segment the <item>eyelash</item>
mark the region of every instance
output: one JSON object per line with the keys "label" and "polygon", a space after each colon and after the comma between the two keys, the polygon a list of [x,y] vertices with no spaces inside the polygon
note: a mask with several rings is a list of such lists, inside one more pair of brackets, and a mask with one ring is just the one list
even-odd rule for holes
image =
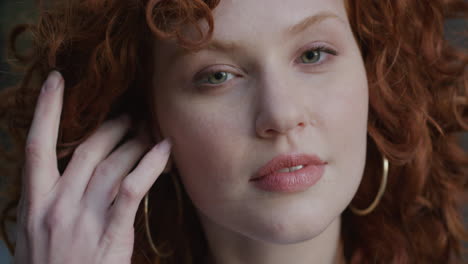
{"label": "eyelash", "polygon": [[[234,76],[238,75],[230,72],[217,69],[212,69],[202,74],[200,78],[196,78],[196,79],[200,80],[196,83],[201,86],[205,86],[214,87],[222,85],[231,79],[232,79],[232,77],[223,82],[219,84],[207,84],[201,81],[205,81],[207,78],[216,73],[223,72],[227,73],[229,75]],[[324,52],[327,53],[327,57],[330,55],[337,56],[338,54],[335,50],[331,49],[326,46],[322,45],[319,45],[314,47],[305,50],[300,53],[301,56],[299,58],[307,52],[313,51],[317,51],[321,54]],[[313,65],[313,67],[317,67],[323,64],[329,60],[330,59],[322,59],[322,54],[319,59],[322,61],[315,63],[304,63],[307,64]]]}
{"label": "eyelash", "polygon": [[[315,51],[328,53],[328,55],[332,55],[335,56],[339,54],[334,50],[324,45],[320,45],[310,48],[308,48],[300,53],[301,55],[301,56],[305,53],[311,51]],[[317,63],[314,63],[310,64],[315,66],[313,67],[317,67],[319,65],[321,65],[327,61],[329,60],[325,59]]]}

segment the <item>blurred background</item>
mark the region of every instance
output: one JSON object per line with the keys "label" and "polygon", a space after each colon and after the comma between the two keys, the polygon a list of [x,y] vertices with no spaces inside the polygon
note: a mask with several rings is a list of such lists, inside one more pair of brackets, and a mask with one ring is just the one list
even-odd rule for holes
{"label": "blurred background", "polygon": [[[7,45],[6,41],[10,30],[13,25],[21,23],[33,23],[37,17],[37,13],[34,7],[36,0],[0,0],[0,89],[11,85],[19,81],[22,77],[13,73],[7,63],[6,49]],[[456,45],[468,47],[468,39],[454,38],[454,32],[468,31],[467,21],[457,20],[451,20],[446,23],[445,27],[446,37]],[[11,257],[3,241],[0,238],[0,263],[11,263]],[[4,206],[5,195],[3,191],[8,185],[4,177],[0,176],[0,209]],[[468,132],[462,136],[460,144],[468,151]],[[4,131],[0,130],[0,144],[8,145]],[[468,226],[468,207],[462,209],[465,219],[465,226]],[[20,39],[20,47],[27,48],[27,39]],[[12,230],[10,230],[10,237],[14,236]],[[3,161],[4,160],[0,160],[0,166]]]}

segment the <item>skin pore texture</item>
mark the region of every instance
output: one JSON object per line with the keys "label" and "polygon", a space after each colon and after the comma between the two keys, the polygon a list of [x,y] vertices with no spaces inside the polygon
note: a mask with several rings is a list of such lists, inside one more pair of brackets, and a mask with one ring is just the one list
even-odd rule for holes
{"label": "skin pore texture", "polygon": [[[172,161],[179,171],[185,188],[196,209],[209,244],[210,254],[207,263],[226,264],[279,264],[344,263],[340,237],[341,215],[354,196],[361,181],[365,165],[368,106],[368,90],[367,77],[360,52],[349,25],[344,4],[342,0],[292,0],[287,2],[279,0],[223,0],[214,11],[214,31],[211,48],[189,53],[177,46],[174,40],[156,40],[155,47],[154,101],[155,123],[164,137],[170,136],[173,142]],[[257,189],[250,180],[259,168],[278,155],[287,153],[304,153],[317,155],[327,163],[323,176],[318,183],[303,192],[289,193],[275,193]],[[193,28],[187,26],[185,34],[199,37]],[[303,20],[314,15],[320,16],[313,19]],[[292,26],[302,21],[307,21],[297,26]]]}

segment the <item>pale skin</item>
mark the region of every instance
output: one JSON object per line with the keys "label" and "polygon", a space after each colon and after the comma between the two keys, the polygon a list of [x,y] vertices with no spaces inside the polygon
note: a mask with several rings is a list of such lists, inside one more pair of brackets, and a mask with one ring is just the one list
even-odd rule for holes
{"label": "pale skin", "polygon": [[[77,148],[64,173],[60,177],[56,162],[56,144],[62,104],[64,81],[58,72],[52,72],[43,87],[38,100],[32,125],[28,135],[25,152],[26,157],[23,175],[23,190],[18,211],[18,224],[14,264],[35,264],[130,263],[134,240],[134,220],[139,203],[163,170],[167,162],[171,147],[166,140],[152,147],[148,136],[142,133],[137,137],[126,142],[114,151],[110,153],[124,135],[131,125],[129,118],[124,116],[104,123],[94,134]],[[136,168],[129,172],[142,155],[144,156]],[[115,204],[110,205],[115,198]]]}
{"label": "pale skin", "polygon": [[[368,97],[366,73],[358,47],[353,37],[342,0],[297,0],[285,2],[278,0],[223,0],[214,13],[216,29],[212,38],[220,42],[236,42],[238,49],[226,51],[203,51],[181,59],[169,59],[177,48],[172,41],[158,42],[154,85],[156,118],[150,123],[159,125],[161,135],[150,135],[158,140],[170,136],[173,145],[170,150],[186,190],[196,208],[211,250],[204,264],[312,264],[344,264],[340,240],[341,214],[353,197],[360,183],[365,162]],[[63,79],[55,74],[59,89],[44,90],[39,97],[35,115],[28,137],[24,175],[24,189],[19,212],[19,225],[15,263],[27,264],[68,263],[129,263],[133,245],[133,223],[138,205],[166,165],[169,155],[168,147],[161,144],[151,147],[148,134],[132,140],[110,154],[111,150],[132,124],[126,118],[106,122],[96,133],[78,148],[61,178],[57,169],[55,148],[63,94]],[[273,157],[284,152],[316,153],[328,163],[322,180],[305,192],[288,195],[263,192],[248,183],[253,172]],[[206,85],[206,74],[199,78],[209,89],[197,90],[191,81],[195,74],[209,67],[231,74],[224,85]],[[287,38],[283,31],[307,17],[324,11],[335,14],[337,18],[329,19]],[[307,64],[302,54],[322,43],[336,52],[336,56],[321,50],[322,67],[315,66],[314,55],[307,58]],[[128,171],[142,155],[142,160],[134,171]],[[201,148],[205,155],[199,155]]]}
{"label": "pale skin", "polygon": [[[181,180],[197,212],[210,248],[208,263],[219,264],[309,264],[314,263],[327,264],[338,263],[343,254],[339,246],[340,240],[341,215],[355,195],[362,178],[366,155],[368,102],[367,76],[358,44],[355,39],[342,0],[223,0],[213,13],[215,27],[210,48],[186,54],[171,40],[159,40],[154,44],[156,65],[154,81],[156,119],[151,123],[158,123],[162,135],[170,135],[174,143],[171,157],[180,174]],[[257,170],[274,157],[284,153],[314,153],[328,163],[322,179],[305,191],[291,194],[268,192],[256,188],[250,180]],[[188,36],[197,37],[196,31],[189,27],[184,29]],[[327,50],[317,51],[322,46]]]}

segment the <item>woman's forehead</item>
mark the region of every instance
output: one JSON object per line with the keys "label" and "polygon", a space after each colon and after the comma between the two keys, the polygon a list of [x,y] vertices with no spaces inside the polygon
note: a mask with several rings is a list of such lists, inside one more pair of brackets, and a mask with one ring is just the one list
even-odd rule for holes
{"label": "woman's forehead", "polygon": [[259,24],[262,20],[266,25],[273,22],[284,23],[285,26],[297,23],[301,18],[324,11],[334,12],[345,20],[346,16],[344,1],[340,0],[288,0],[287,2],[283,0],[221,0],[219,4],[213,11],[214,20],[225,21],[232,26],[249,23],[251,20]]}
{"label": "woman's forehead", "polygon": [[[347,23],[347,16],[343,1],[337,0],[288,0],[287,2],[282,0],[221,0],[218,6],[213,11],[214,25],[214,36],[228,34],[232,34],[240,30],[244,31],[249,30],[253,33],[261,33],[257,31],[271,30],[291,33],[293,26],[305,21],[309,17],[318,16],[325,14],[333,15],[342,22]],[[196,37],[198,33],[193,27],[188,27],[186,33],[195,34]],[[207,29],[206,21],[200,21],[203,28]]]}
{"label": "woman's forehead", "polygon": [[[314,28],[318,28],[326,24],[326,28],[333,27],[337,27],[341,29],[349,30],[349,25],[346,12],[343,1],[335,0],[294,0],[286,2],[277,0],[221,0],[219,5],[213,10],[214,28],[212,39],[204,49],[209,50],[235,50],[243,38],[248,39],[253,43],[259,38],[263,36],[271,37],[275,42],[286,40]],[[158,49],[167,55],[169,52],[172,61],[189,53],[190,52],[177,46],[175,40],[157,41]],[[189,25],[183,29],[183,35],[192,39],[200,39],[200,34],[194,25]],[[205,32],[208,28],[206,21],[202,20],[198,23]]]}

